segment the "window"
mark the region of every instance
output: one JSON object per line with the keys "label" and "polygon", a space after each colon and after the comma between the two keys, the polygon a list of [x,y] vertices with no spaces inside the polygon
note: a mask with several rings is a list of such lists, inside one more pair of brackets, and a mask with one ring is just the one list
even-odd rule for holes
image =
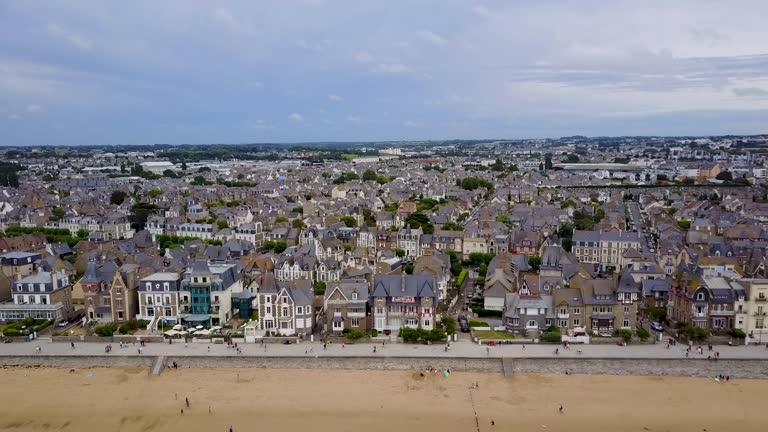
{"label": "window", "polygon": [[376,310],[376,314],[379,315],[384,314],[384,308],[382,307],[377,307]]}
{"label": "window", "polygon": [[353,294],[352,292],[352,300],[356,300],[358,299],[358,295],[355,291]]}
{"label": "window", "polygon": [[560,308],[560,314],[564,315],[567,314],[568,314],[568,312],[567,308]]}
{"label": "window", "polygon": [[147,308],[147,315],[150,316],[154,316],[155,312],[154,314],[154,308]]}
{"label": "window", "polygon": [[282,316],[288,316],[289,312],[287,311],[289,311],[288,307],[283,307],[282,310]]}
{"label": "window", "polygon": [[424,320],[424,326],[431,326],[431,323],[429,319],[425,319],[427,320]]}
{"label": "window", "polygon": [[580,326],[580,319],[574,319],[573,322],[573,326],[577,327]]}
{"label": "window", "polygon": [[527,325],[528,328],[536,328],[537,326],[537,324],[535,320],[528,320]]}
{"label": "window", "polygon": [[625,314],[629,314],[630,312],[630,306],[624,306],[624,312]]}
{"label": "window", "polygon": [[266,314],[271,314],[271,308],[270,306],[266,306],[265,311]]}
{"label": "window", "polygon": [[626,319],[624,320],[623,321],[623,327],[626,328],[630,327],[630,321]]}
{"label": "window", "polygon": [[567,320],[559,320],[559,327],[563,328],[567,327]]}
{"label": "window", "polygon": [[354,318],[352,319],[351,320],[351,327],[355,328],[359,327],[359,319],[355,318]]}
{"label": "window", "polygon": [[579,308],[574,308],[573,311],[574,315],[579,315],[581,313],[581,309]]}
{"label": "window", "polygon": [[511,325],[514,326],[518,326],[519,324],[519,319],[517,318],[512,318],[511,321]]}
{"label": "window", "polygon": [[170,284],[167,282],[166,281],[163,285],[165,291],[169,291],[170,287]]}
{"label": "window", "polygon": [[697,294],[697,300],[701,301],[705,300],[705,296],[704,293],[701,292]]}
{"label": "window", "polygon": [[546,319],[545,322],[545,326],[549,327],[553,325],[553,320],[551,319]]}

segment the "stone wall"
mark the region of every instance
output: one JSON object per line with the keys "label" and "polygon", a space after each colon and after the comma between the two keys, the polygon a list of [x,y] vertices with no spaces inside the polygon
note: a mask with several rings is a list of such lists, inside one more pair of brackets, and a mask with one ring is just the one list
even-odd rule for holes
{"label": "stone wall", "polygon": [[713,377],[721,374],[736,378],[751,378],[768,379],[768,360],[727,360],[711,361],[703,359],[602,359],[588,358],[576,359],[560,358],[556,359],[540,358],[504,358],[504,371],[506,375],[517,373],[541,373],[562,374],[566,372],[578,374],[625,375],[658,376],[680,376]]}
{"label": "stone wall", "polygon": [[150,368],[156,358],[152,356],[141,357],[137,356],[56,356],[38,355],[36,356],[0,356],[0,366],[42,367],[78,368],[89,367],[145,367]]}

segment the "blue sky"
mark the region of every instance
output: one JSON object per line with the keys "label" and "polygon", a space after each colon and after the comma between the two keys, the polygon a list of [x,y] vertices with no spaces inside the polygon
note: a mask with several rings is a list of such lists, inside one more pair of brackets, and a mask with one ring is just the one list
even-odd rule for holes
{"label": "blue sky", "polygon": [[410,139],[554,137],[568,135],[750,134],[768,132],[768,14],[768,2],[761,0],[730,2],[707,0],[646,1],[593,1],[323,0],[239,1],[221,2],[190,0],[140,1],[47,1],[7,0],[0,2],[0,145],[48,145],[391,140]]}

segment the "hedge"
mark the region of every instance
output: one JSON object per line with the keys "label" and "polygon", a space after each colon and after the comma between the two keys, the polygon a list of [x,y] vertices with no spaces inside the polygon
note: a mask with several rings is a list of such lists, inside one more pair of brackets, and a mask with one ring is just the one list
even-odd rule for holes
{"label": "hedge", "polygon": [[467,275],[468,271],[466,270],[462,270],[455,282],[455,286],[457,287],[461,287]]}
{"label": "hedge", "polygon": [[502,317],[502,311],[485,309],[481,308],[474,308],[471,310],[479,316],[477,317]]}
{"label": "hedge", "polygon": [[468,324],[469,324],[470,327],[490,327],[490,325],[486,322],[482,321],[470,320]]}
{"label": "hedge", "polygon": [[561,336],[559,332],[546,332],[541,335],[540,340],[544,342],[553,343],[557,343],[561,342]]}

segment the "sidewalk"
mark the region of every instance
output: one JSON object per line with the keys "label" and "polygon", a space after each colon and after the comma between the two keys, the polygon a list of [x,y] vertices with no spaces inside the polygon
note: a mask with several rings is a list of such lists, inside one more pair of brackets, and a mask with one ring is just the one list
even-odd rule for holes
{"label": "sidewalk", "polygon": [[[526,345],[506,345],[490,347],[477,345],[468,341],[459,341],[451,344],[451,349],[446,352],[443,345],[418,345],[399,343],[378,344],[366,343],[349,345],[329,344],[325,350],[320,342],[287,345],[277,344],[238,344],[242,352],[241,356],[276,357],[381,357],[484,358],[488,357],[495,358],[507,357],[514,358],[595,358],[640,359],[648,358],[685,359],[685,346],[681,345],[666,348],[666,344],[618,346],[614,345],[594,345],[572,346],[570,350],[563,349],[562,345]],[[160,355],[177,357],[190,356],[237,356],[236,351],[223,344],[208,344],[191,343],[186,346],[183,342],[168,343],[147,343],[139,355],[138,345],[129,345],[121,349],[118,344],[112,344],[112,353],[106,354],[102,343],[75,343],[75,350],[67,343],[53,343],[44,339],[29,343],[13,343],[0,345],[0,356],[28,356],[32,355],[71,356],[100,356],[104,355],[127,356],[156,356]],[[704,345],[704,355],[695,354],[695,347],[688,356],[693,359],[705,359],[716,352],[720,352],[720,359],[768,359],[768,350],[763,346],[721,346],[708,353]],[[38,345],[41,349],[40,353],[35,352]],[[558,347],[559,355],[553,354]]]}

